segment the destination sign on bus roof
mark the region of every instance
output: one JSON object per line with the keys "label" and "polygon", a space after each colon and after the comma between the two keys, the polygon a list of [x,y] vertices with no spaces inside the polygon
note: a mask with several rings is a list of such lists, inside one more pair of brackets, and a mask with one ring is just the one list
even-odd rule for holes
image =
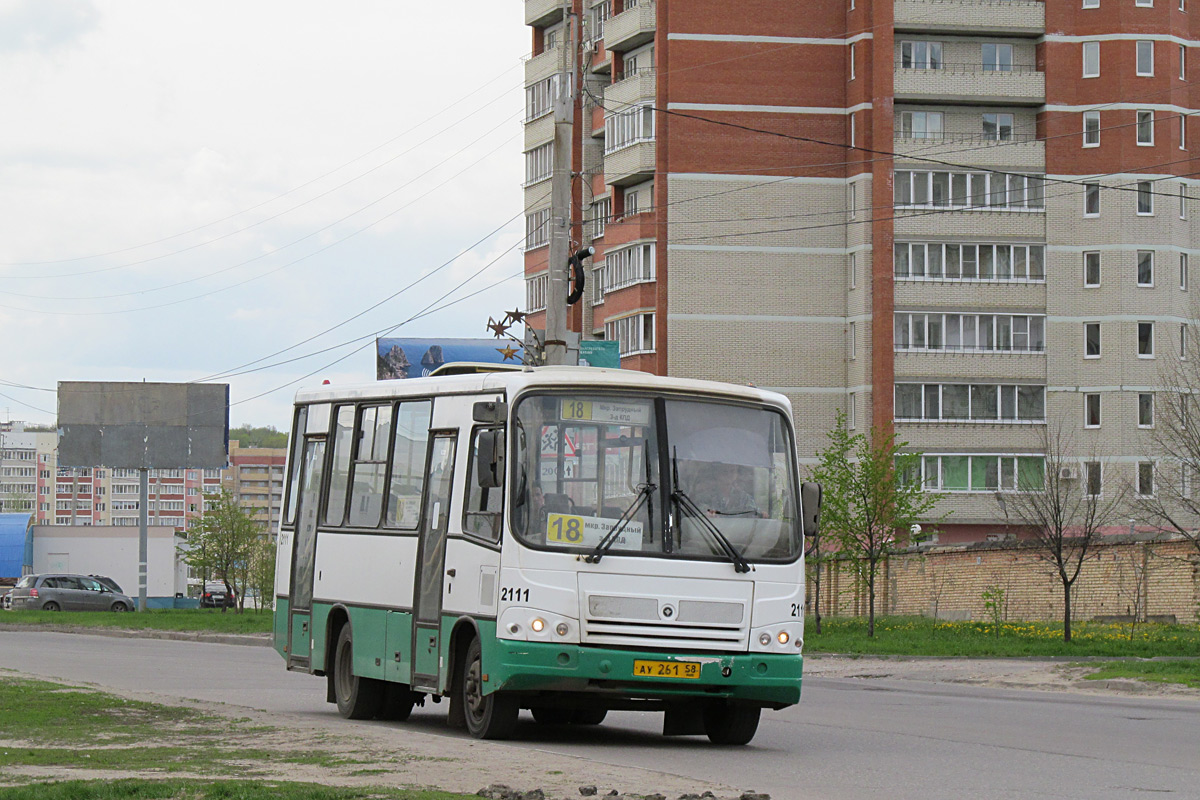
{"label": "destination sign on bus roof", "polygon": [[650,404],[646,402],[625,402],[602,400],[579,400],[563,399],[561,406],[561,419],[566,420],[575,420],[624,425],[648,425],[650,421]]}

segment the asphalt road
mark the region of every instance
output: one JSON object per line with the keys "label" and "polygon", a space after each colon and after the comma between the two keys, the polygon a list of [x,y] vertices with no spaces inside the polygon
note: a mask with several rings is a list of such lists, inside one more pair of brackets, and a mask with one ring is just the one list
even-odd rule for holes
{"label": "asphalt road", "polygon": [[[833,679],[807,678],[800,706],[765,714],[756,739],[745,748],[716,748],[700,737],[662,738],[660,716],[614,712],[599,729],[544,729],[529,721],[518,728],[517,746],[615,764],[648,768],[770,793],[775,800],[814,798],[881,800],[960,800],[964,798],[1040,798],[1098,800],[1159,795],[1175,798],[1200,798],[1200,702],[1006,690],[908,680]],[[0,632],[0,667],[126,690],[220,702],[338,723],[334,707],[324,702],[324,680],[286,672],[281,659],[270,648],[10,630]],[[443,725],[445,704],[418,709],[408,723],[368,723],[460,738]]]}

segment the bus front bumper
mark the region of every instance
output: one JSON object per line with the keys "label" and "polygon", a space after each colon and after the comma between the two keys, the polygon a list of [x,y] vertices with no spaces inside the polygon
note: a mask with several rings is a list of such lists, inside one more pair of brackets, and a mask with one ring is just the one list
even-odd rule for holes
{"label": "bus front bumper", "polygon": [[[679,699],[697,697],[742,700],[779,708],[797,703],[800,699],[803,658],[801,654],[686,654],[623,650],[495,639],[490,653],[485,653],[485,690],[575,692],[588,692],[632,699]],[[649,676],[636,674],[635,662],[652,662],[652,673],[659,663],[699,664],[699,678]],[[675,672],[683,668],[666,668]],[[644,673],[648,665],[641,664]]]}

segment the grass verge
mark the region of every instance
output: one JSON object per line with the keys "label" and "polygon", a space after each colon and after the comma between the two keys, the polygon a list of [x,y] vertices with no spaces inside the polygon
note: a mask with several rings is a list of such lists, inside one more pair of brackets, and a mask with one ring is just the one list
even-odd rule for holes
{"label": "grass verge", "polygon": [[0,612],[0,623],[43,626],[50,625],[82,627],[222,633],[235,634],[268,633],[272,630],[272,612],[249,610],[241,614],[231,610],[222,613],[220,609],[155,609],[144,612],[128,613],[94,612],[51,612],[31,610]]}
{"label": "grass verge", "polygon": [[1074,665],[1096,670],[1084,677],[1089,680],[1101,680],[1119,678],[1169,684],[1177,684],[1200,689],[1200,660],[1195,661],[1123,661],[1081,664]]}
{"label": "grass verge", "polygon": [[44,782],[15,787],[0,787],[0,800],[462,800],[471,796],[426,790],[408,790],[378,787],[333,787],[307,783],[268,781],[202,781],[126,779],[113,781],[78,781]]}
{"label": "grass verge", "polygon": [[867,624],[865,618],[823,617],[821,634],[816,633],[811,617],[805,625],[805,652],[871,655],[900,655],[950,657],[1019,657],[1023,656],[1112,657],[1196,656],[1200,651],[1200,626],[1141,624],[1137,626],[1080,622],[1072,625],[1072,642],[1063,642],[1061,625],[1039,622],[1005,622],[997,626],[989,622],[949,622],[920,617],[876,617],[875,637],[866,636]]}

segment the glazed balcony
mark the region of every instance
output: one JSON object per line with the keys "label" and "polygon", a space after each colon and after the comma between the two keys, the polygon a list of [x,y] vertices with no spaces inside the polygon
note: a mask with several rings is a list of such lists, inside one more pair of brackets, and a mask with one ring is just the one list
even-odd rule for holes
{"label": "glazed balcony", "polygon": [[897,32],[910,31],[964,34],[987,34],[1013,37],[1018,36],[1039,36],[1045,34],[1045,3],[1037,0],[896,0],[894,8],[894,25]]}

